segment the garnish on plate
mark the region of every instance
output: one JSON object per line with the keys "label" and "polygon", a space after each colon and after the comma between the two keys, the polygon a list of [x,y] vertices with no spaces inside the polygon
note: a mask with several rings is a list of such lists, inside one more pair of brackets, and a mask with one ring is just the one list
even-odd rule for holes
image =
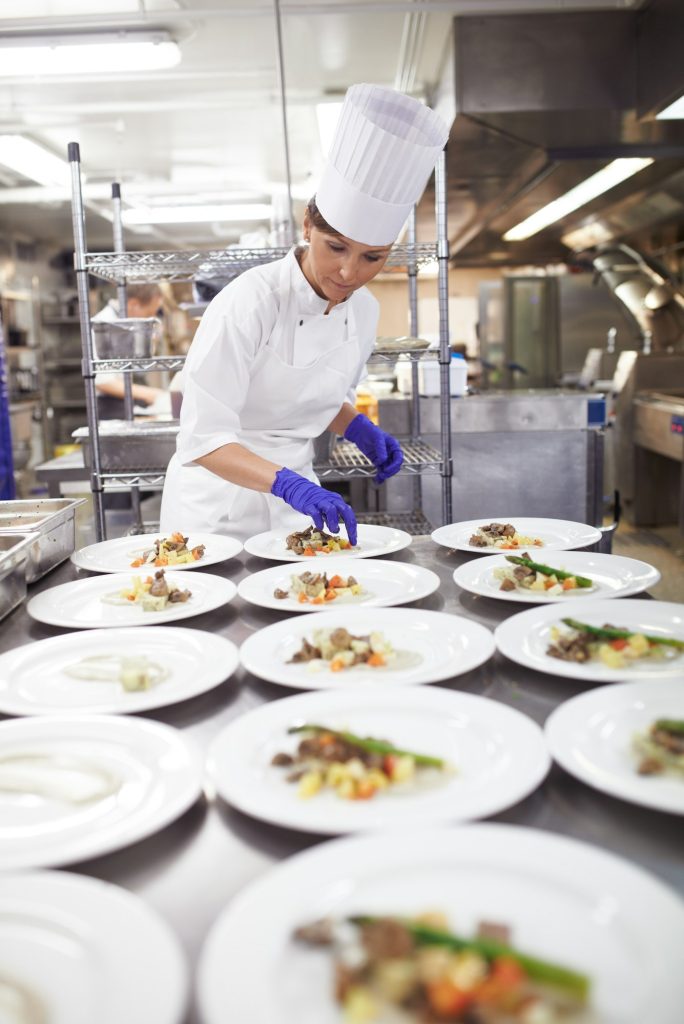
{"label": "garnish on plate", "polygon": [[336,629],[315,629],[312,633],[312,641],[303,638],[301,648],[289,659],[290,664],[325,662],[331,671],[336,672],[358,666],[363,666],[374,669],[389,667],[395,667],[397,653],[381,631],[375,631],[363,636],[355,636],[345,628],[341,627]]}
{"label": "garnish on plate", "polygon": [[545,545],[541,539],[519,534],[513,524],[493,522],[489,524],[478,527],[469,540],[469,545],[482,548],[492,547],[502,550],[512,550],[522,547],[541,547]]}
{"label": "garnish on plate", "polygon": [[337,599],[357,597],[364,595],[364,590],[353,576],[343,577],[337,574],[329,577],[325,572],[319,573],[308,571],[290,577],[291,582],[288,591],[277,587],[274,591],[274,597],[278,599],[294,599],[301,603],[309,603],[315,605],[325,604]]}
{"label": "garnish on plate", "polygon": [[551,642],[547,649],[547,655],[563,660],[582,663],[594,660],[600,661],[608,667],[622,669],[639,660],[652,659],[661,661],[677,657],[684,649],[684,641],[674,638],[646,634],[615,627],[609,624],[598,627],[567,617],[561,620],[566,629],[553,626],[551,630]]}
{"label": "garnish on plate", "polygon": [[165,538],[159,538],[154,541],[154,546],[142,552],[140,556],[135,558],[131,563],[131,568],[137,568],[148,565],[158,567],[170,567],[194,563],[202,558],[205,552],[205,545],[197,545],[192,548],[188,548],[188,538],[178,531]]}
{"label": "garnish on plate", "polygon": [[103,654],[87,656],[74,664],[63,669],[64,673],[72,678],[89,681],[118,682],[126,692],[146,691],[164,681],[169,675],[168,669],[144,655],[127,655],[110,652]]}
{"label": "garnish on plate", "polygon": [[636,733],[633,738],[633,748],[639,759],[637,770],[640,775],[658,775],[666,773],[684,776],[684,720],[670,719],[657,719],[650,727],[647,733]]}
{"label": "garnish on plate", "polygon": [[518,590],[555,596],[578,590],[588,591],[594,587],[594,583],[590,578],[551,567],[532,560],[527,552],[523,552],[520,556],[512,555],[505,556],[507,561],[513,564],[516,568],[502,567],[493,570],[495,578],[501,580],[500,590],[507,592]]}
{"label": "garnish on plate", "polygon": [[436,782],[450,767],[443,759],[398,748],[388,741],[371,737],[360,737],[346,730],[336,730],[320,725],[308,723],[288,729],[288,734],[305,734],[294,753],[277,753],[271,762],[274,766],[288,769],[287,782],[298,783],[298,795],[303,799],[309,798],[325,789],[331,789],[341,798],[349,800],[366,800],[385,790],[407,788],[418,782]]}
{"label": "garnish on plate", "polygon": [[321,554],[330,554],[348,550],[352,547],[349,540],[338,535],[332,535],[318,529],[312,525],[306,529],[289,534],[286,539],[286,547],[297,555],[311,557]]}
{"label": "garnish on plate", "polygon": [[192,597],[191,592],[187,589],[182,589],[173,581],[167,580],[163,569],[156,571],[154,577],[132,576],[132,586],[104,596],[100,599],[105,603],[124,606],[130,603],[137,604],[145,611],[163,611],[169,604],[185,603]]}

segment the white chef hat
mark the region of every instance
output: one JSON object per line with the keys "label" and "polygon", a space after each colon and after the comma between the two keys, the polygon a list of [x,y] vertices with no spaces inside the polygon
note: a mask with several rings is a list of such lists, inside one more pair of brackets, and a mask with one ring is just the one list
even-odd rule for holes
{"label": "white chef hat", "polygon": [[316,197],[316,206],[329,225],[347,237],[364,244],[383,246],[393,243],[422,192],[449,135],[448,127],[439,115],[419,101],[392,89],[366,84],[356,84],[348,89]]}

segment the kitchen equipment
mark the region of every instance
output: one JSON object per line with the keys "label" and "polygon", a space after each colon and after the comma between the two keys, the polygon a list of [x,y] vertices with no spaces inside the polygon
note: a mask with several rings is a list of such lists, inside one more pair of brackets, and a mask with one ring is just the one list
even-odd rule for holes
{"label": "kitchen equipment", "polygon": [[[436,358],[429,358],[422,359],[418,366],[419,393],[424,396],[438,396],[440,392],[440,364]],[[465,394],[467,386],[467,364],[464,356],[458,353],[452,353],[449,370],[450,386],[450,393],[452,397],[457,397]]]}
{"label": "kitchen equipment", "polygon": [[35,539],[34,533],[26,532],[0,535],[0,620],[4,619],[12,610],[25,600],[27,584],[26,573],[29,550]]}
{"label": "kitchen equipment", "polygon": [[60,499],[48,498],[35,500],[12,500],[0,502],[0,541],[7,537],[31,535],[31,543],[26,566],[26,583],[32,583],[39,579],[56,566],[68,558],[75,548],[75,511],[86,499]]}
{"label": "kitchen equipment", "polygon": [[113,322],[105,322],[91,321],[95,359],[148,358],[153,355],[155,336],[156,331],[161,329],[161,321],[156,317],[145,318],[123,318]]}
{"label": "kitchen equipment", "polygon": [[[140,422],[130,422],[123,420],[104,420],[99,423],[100,455],[100,468],[104,473],[135,472],[165,472],[169,462],[176,449],[176,439],[179,428],[179,420]],[[92,454],[88,427],[80,427],[71,435],[82,444],[86,469],[90,470],[92,465]]]}
{"label": "kitchen equipment", "polygon": [[321,463],[326,463],[330,461],[335,445],[337,439],[337,435],[331,431],[325,431],[318,437],[313,440],[314,452],[314,464]]}

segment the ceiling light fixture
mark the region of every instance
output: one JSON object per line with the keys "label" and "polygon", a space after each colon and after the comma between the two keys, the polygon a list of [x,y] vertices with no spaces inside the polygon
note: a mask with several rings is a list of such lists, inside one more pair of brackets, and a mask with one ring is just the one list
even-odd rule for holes
{"label": "ceiling light fixture", "polygon": [[656,114],[656,119],[684,119],[684,93],[683,95]]}
{"label": "ceiling light fixture", "polygon": [[250,221],[271,221],[271,204],[251,203],[253,204],[172,206],[162,207],[134,207],[121,212],[124,225],[222,222],[223,223]]}
{"label": "ceiling light fixture", "polygon": [[181,61],[181,50],[166,32],[111,31],[104,33],[93,33],[65,36],[0,36],[0,77],[14,77],[89,74],[104,74],[170,68]]}
{"label": "ceiling light fixture", "polygon": [[555,200],[540,209],[505,233],[502,238],[506,241],[519,241],[530,237],[569,214],[638,172],[654,162],[652,158],[621,158],[613,161]]}
{"label": "ceiling light fixture", "polygon": [[46,186],[67,186],[70,180],[69,164],[39,144],[21,135],[8,134],[0,136],[0,164],[31,180]]}
{"label": "ceiling light fixture", "polygon": [[343,104],[342,100],[334,102],[327,102],[316,104],[316,112],[321,149],[324,157],[327,157],[333,140],[335,131]]}

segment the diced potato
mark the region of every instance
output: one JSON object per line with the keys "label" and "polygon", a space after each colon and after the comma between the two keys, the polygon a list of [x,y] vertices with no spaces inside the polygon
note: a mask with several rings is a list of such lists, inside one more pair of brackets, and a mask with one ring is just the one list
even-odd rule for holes
{"label": "diced potato", "polygon": [[377,1018],[378,1008],[369,989],[361,986],[352,986],[349,990],[343,1003],[344,1017],[346,1024],[369,1024]]}
{"label": "diced potato", "polygon": [[412,991],[416,983],[418,972],[418,965],[414,960],[397,958],[383,961],[376,966],[374,973],[374,977],[381,995],[393,1003],[401,1003]]}
{"label": "diced potato", "polygon": [[372,769],[367,772],[367,780],[375,789],[386,789],[389,785],[389,779],[385,773],[376,769]]}
{"label": "diced potato", "polygon": [[474,988],[486,977],[488,969],[486,960],[477,953],[470,951],[463,951],[455,956],[448,973],[449,980],[463,991],[469,991]]}
{"label": "diced potato", "polygon": [[316,771],[309,771],[304,774],[300,780],[298,787],[298,796],[303,799],[309,799],[319,792],[323,784],[323,780],[320,772]]}
{"label": "diced potato", "polygon": [[[452,954],[446,949],[438,947],[425,947],[417,951],[417,960],[419,976],[422,982],[428,983],[437,981],[447,976],[452,963]],[[425,914],[419,920],[427,925],[444,930],[447,926],[444,921],[436,922],[432,920],[425,921]]]}
{"label": "diced potato", "polygon": [[641,634],[635,634],[628,641],[627,649],[632,657],[642,657],[649,653],[649,643],[645,636]]}
{"label": "diced potato", "polygon": [[355,799],[356,787],[354,782],[351,778],[347,777],[337,786],[336,791],[338,796],[343,799],[351,800]]}
{"label": "diced potato", "polygon": [[351,649],[354,653],[358,654],[363,655],[367,654],[369,650],[372,650],[372,644],[370,645],[366,641],[358,639],[351,640]]}
{"label": "diced potato", "polygon": [[625,660],[621,651],[617,651],[608,644],[601,644],[598,651],[599,658],[607,667],[619,669],[625,667]]}
{"label": "diced potato", "polygon": [[406,782],[412,779],[415,774],[415,759],[409,755],[404,755],[396,757],[393,770],[393,781],[397,783]]}
{"label": "diced potato", "polygon": [[370,647],[373,652],[388,655],[392,654],[393,650],[391,644],[386,639],[381,632],[375,631],[370,634]]}

